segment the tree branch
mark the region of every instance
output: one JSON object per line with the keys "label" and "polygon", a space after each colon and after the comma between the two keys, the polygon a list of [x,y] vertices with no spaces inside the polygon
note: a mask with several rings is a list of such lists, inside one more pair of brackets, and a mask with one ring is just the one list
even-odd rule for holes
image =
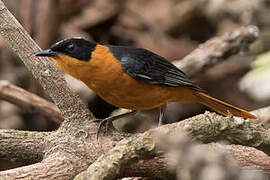
{"label": "tree branch", "polygon": [[38,96],[12,84],[8,81],[0,80],[0,99],[2,99],[14,104],[20,107],[25,111],[33,113],[33,112],[38,113],[59,124],[59,123],[63,121],[62,114],[61,116],[60,111],[56,105]]}
{"label": "tree branch", "polygon": [[45,148],[45,141],[46,137],[51,133],[47,132],[32,132],[28,131],[8,130],[0,130],[0,159],[5,160],[11,160],[15,162],[32,162],[30,163],[41,161],[42,159]]}
{"label": "tree branch", "polygon": [[[251,121],[236,117],[226,117],[218,115],[214,113],[207,112],[204,114],[198,115],[180,122],[166,125],[148,131],[142,134],[136,135],[122,141],[104,155],[91,164],[87,170],[81,173],[75,178],[76,180],[85,179],[105,179],[109,178],[111,179],[121,177],[121,173],[124,168],[126,172],[131,172],[130,176],[134,175],[130,169],[131,168],[139,168],[136,164],[140,160],[145,160],[143,164],[147,163],[146,159],[152,156],[159,157],[161,153],[159,146],[160,140],[156,138],[166,134],[167,138],[177,136],[180,132],[185,131],[194,139],[203,143],[207,143],[225,140],[233,144],[239,144],[254,147],[264,152],[269,155],[270,153],[270,136],[269,129],[265,129],[262,124],[257,124]],[[238,148],[229,147],[228,151],[233,154],[237,161],[243,161],[241,157],[247,157],[249,153],[242,152],[237,156],[237,152],[242,151]],[[164,161],[157,158],[158,163],[151,162],[152,172],[156,169],[164,169]],[[249,165],[259,165],[258,161],[254,162],[257,156],[252,156],[249,161]],[[265,167],[267,166],[264,163],[262,169],[270,173]],[[259,154],[258,150],[251,149],[250,151]],[[239,162],[243,166],[247,166],[247,164],[243,164],[243,162]],[[221,148],[220,146],[215,148],[227,149],[224,147]],[[267,165],[270,165],[270,157],[269,160]],[[153,164],[156,165],[154,168]]]}
{"label": "tree branch", "polygon": [[89,179],[93,180],[100,179],[114,179],[118,177],[123,168],[138,161],[142,159],[148,159],[152,158],[157,155],[156,150],[156,146],[153,141],[153,138],[147,135],[141,136],[143,135],[135,135],[125,139],[118,143],[117,146],[104,155],[97,159],[94,164],[91,165],[89,169],[81,174],[75,178],[76,180],[85,179]]}
{"label": "tree branch", "polygon": [[221,140],[226,140],[231,143],[234,144],[246,145],[247,146],[254,147],[264,152],[269,155],[270,153],[270,138],[269,129],[265,129],[262,124],[236,117],[226,117],[218,115],[214,113],[207,112],[204,114],[198,115],[176,124],[172,124],[168,126],[160,127],[165,129],[161,131],[168,131],[170,128],[170,133],[178,133],[173,131],[179,127],[177,126],[181,126],[183,130],[187,131],[195,139],[205,143],[213,142]]}
{"label": "tree branch", "polygon": [[59,152],[54,154],[53,154],[41,162],[35,164],[22,167],[14,169],[7,170],[0,173],[1,174],[1,178],[0,179],[16,179],[20,180],[31,179],[69,179],[76,174],[77,170],[73,168],[75,163],[78,166],[78,165],[82,165],[82,168],[87,168],[86,164],[77,164],[76,163],[80,162],[80,159],[74,158],[72,154],[66,153],[62,154]]}
{"label": "tree branch", "polygon": [[182,60],[176,60],[174,64],[178,67],[185,72],[188,72],[189,77],[193,77],[209,68],[214,65],[225,60],[229,57],[238,53],[241,51],[246,50],[250,44],[256,40],[259,34],[257,26],[249,26],[247,27],[243,27],[226,34],[222,36],[213,38],[202,44],[196,49],[188,55]]}

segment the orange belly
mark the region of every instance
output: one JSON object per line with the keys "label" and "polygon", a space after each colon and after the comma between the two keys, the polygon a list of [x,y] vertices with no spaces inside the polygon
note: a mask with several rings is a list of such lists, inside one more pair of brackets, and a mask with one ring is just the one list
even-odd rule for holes
{"label": "orange belly", "polygon": [[148,84],[134,79],[126,73],[122,71],[118,76],[109,76],[105,79],[103,78],[95,82],[94,83],[93,78],[83,80],[88,87],[92,89],[102,98],[109,103],[122,108],[137,110],[144,109],[152,109],[167,104],[167,103],[176,101],[179,102],[191,102],[193,97],[192,90],[185,88],[179,88],[167,87],[156,85]]}
{"label": "orange belly", "polygon": [[102,88],[99,86],[92,87],[90,83],[88,86],[92,89],[101,97],[106,101],[118,107],[129,109],[150,109],[166,104],[170,101],[168,92],[158,86],[154,85],[150,85],[143,83],[138,82],[132,79],[125,74],[115,80],[109,80],[103,83],[108,88]]}

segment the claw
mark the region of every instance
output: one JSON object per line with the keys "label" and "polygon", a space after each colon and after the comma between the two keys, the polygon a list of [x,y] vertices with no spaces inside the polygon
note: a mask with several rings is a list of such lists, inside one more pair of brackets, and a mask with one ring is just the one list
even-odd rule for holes
{"label": "claw", "polygon": [[108,132],[109,124],[113,125],[112,124],[112,122],[115,120],[119,119],[123,117],[127,117],[131,115],[133,115],[138,111],[132,111],[130,112],[114,116],[109,117],[104,119],[96,119],[92,121],[95,122],[99,122],[98,129],[97,128],[96,138],[98,139],[100,131],[101,131],[102,126],[106,123],[104,134],[106,134]]}
{"label": "claw", "polygon": [[101,121],[99,123],[98,129],[96,134],[96,138],[98,139],[100,131],[101,131],[102,126],[106,123],[106,125],[104,133],[105,135],[108,131],[109,124],[110,122],[111,124],[113,119],[109,117],[110,118],[102,119],[98,119],[93,122]]}

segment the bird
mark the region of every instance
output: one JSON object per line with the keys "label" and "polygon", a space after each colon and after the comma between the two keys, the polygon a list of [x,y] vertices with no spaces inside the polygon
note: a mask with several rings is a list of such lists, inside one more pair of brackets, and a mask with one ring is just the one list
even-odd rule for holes
{"label": "bird", "polygon": [[35,53],[36,56],[47,57],[51,58],[57,65],[61,69],[75,78],[83,82],[99,96],[107,102],[117,107],[131,110],[130,112],[98,120],[100,122],[99,129],[105,123],[111,122],[117,119],[135,114],[139,110],[143,110],[159,108],[159,125],[163,124],[165,111],[167,104],[171,102],[188,103],[200,103],[210,108],[216,112],[226,116],[230,113],[236,116],[256,120],[259,118],[245,110],[222,101],[210,96],[201,88],[190,80],[185,73],[170,62],[165,58],[144,48],[138,48],[126,46],[104,45],[89,41],[80,37],[74,37],[62,40],[54,44],[50,48]]}

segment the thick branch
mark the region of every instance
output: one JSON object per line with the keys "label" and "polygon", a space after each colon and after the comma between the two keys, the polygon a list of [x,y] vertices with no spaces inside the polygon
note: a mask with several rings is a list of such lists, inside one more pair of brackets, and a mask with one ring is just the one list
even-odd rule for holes
{"label": "thick branch", "polygon": [[[61,153],[56,153],[49,157],[45,159],[41,162],[31,165],[5,171],[0,172],[1,176],[0,179],[8,179],[6,180],[15,179],[21,180],[30,179],[60,179],[71,179],[67,177],[71,177],[76,173],[76,169],[73,168],[76,163],[80,162],[80,159],[74,158],[71,154],[67,153],[63,153],[63,155],[61,151]],[[86,166],[86,164],[83,165]]]}
{"label": "thick branch", "polygon": [[[122,168],[129,168],[142,159],[146,159],[144,155],[150,155],[158,156],[158,144],[152,139],[162,134],[172,136],[176,136],[183,130],[189,133],[192,139],[205,143],[215,142],[221,140],[225,140],[233,144],[240,144],[254,147],[264,152],[269,155],[270,153],[270,130],[264,128],[262,124],[258,124],[238,117],[226,117],[218,115],[214,113],[206,112],[207,113],[192,117],[178,123],[165,125],[158,128],[152,129],[147,132],[146,133],[131,137],[123,141],[126,143],[117,145],[114,149],[110,150],[106,155],[102,156],[89,167],[88,170],[82,173],[75,178],[80,179],[89,178],[98,179],[102,179],[119,177]],[[140,149],[147,151],[142,154],[138,153]],[[159,167],[153,167],[153,171],[156,168],[161,168]],[[121,157],[125,160],[120,161]],[[119,151],[122,156],[118,155]]]}
{"label": "thick branch", "polygon": [[[83,173],[81,176],[92,174],[95,177],[119,177],[124,168],[131,176],[133,172],[137,175],[146,173],[147,174],[157,170],[164,174],[166,166],[164,164],[163,158],[156,158],[149,161],[147,160],[138,166],[133,165],[139,160],[144,159],[159,155],[155,141],[153,139],[158,134],[169,134],[170,136],[174,136],[184,129],[189,132],[192,137],[203,142],[210,142],[218,140],[227,140],[233,143],[244,144],[251,145],[269,153],[269,145],[268,130],[263,128],[262,125],[253,123],[239,118],[227,117],[220,116],[213,113],[204,113],[206,114],[196,116],[175,124],[171,124],[154,129],[142,135],[135,135],[123,141],[113,149],[103,156],[102,156],[89,168],[91,173]],[[101,141],[106,143],[106,147],[103,145],[101,146],[91,138],[83,139],[80,137],[84,137],[86,132],[80,132],[83,133],[76,138],[71,139],[68,136],[63,138],[64,134],[58,134],[58,137],[49,136],[52,142],[53,140],[54,147],[63,145],[65,147],[70,142],[74,142],[78,143],[73,145],[75,149],[65,149],[72,155],[74,150],[76,155],[71,159],[65,159],[68,155],[65,155],[60,163],[65,162],[70,162],[69,165],[78,170],[79,169],[85,168],[86,164],[90,164],[103,152],[114,146],[114,144],[110,142],[110,135],[106,140],[102,139]],[[13,174],[15,176],[19,172],[29,173],[30,177],[42,172],[41,167],[47,166],[45,167],[55,166],[52,164],[43,164],[51,161],[44,160],[41,164],[20,169],[16,169],[0,173],[1,177],[8,177]],[[89,142],[89,139],[92,143],[91,147],[86,147],[86,152],[96,152],[96,154],[92,154],[82,162],[77,159],[77,155],[84,155],[79,153],[83,147],[79,147],[81,141]],[[52,179],[59,173],[45,177],[47,178],[51,177]],[[140,168],[144,163],[145,169]],[[73,162],[72,159],[76,159],[77,163]],[[48,157],[55,155],[49,153]],[[89,161],[89,157],[94,158]],[[68,166],[59,166],[64,168]],[[63,175],[61,170],[59,174]],[[70,172],[65,175],[69,176]],[[61,152],[64,148],[60,148]],[[34,167],[38,169],[30,169]],[[139,169],[134,171],[136,167]]]}
{"label": "thick branch", "polygon": [[[116,147],[111,150],[105,155],[101,156],[95,163],[91,165],[89,169],[75,178],[76,180],[85,179],[93,180],[100,179],[114,179],[119,176],[119,174],[123,168],[127,166],[136,162],[141,159],[148,159],[152,158],[157,155],[156,152],[156,148],[152,138],[146,135],[144,136],[138,135],[137,137],[136,135],[129,138],[125,139],[118,143]],[[132,144],[132,146],[128,145]]]}
{"label": "thick branch", "polygon": [[236,161],[239,166],[245,169],[245,168],[249,168],[250,169],[255,168],[259,170],[263,170],[266,172],[263,172],[269,175],[270,171],[269,172],[270,160],[270,156],[254,148],[240,145],[228,145],[217,143],[211,143],[209,144],[202,145],[200,146],[205,147],[215,151],[218,150],[225,151]]}
{"label": "thick branch", "polygon": [[8,160],[12,159],[12,161],[29,162],[36,162],[42,160],[43,155],[45,148],[45,140],[48,134],[51,134],[47,132],[32,132],[28,131],[8,130],[0,130],[0,159],[4,160]]}
{"label": "thick branch", "polygon": [[59,123],[63,121],[63,119],[60,113],[60,111],[56,105],[40,97],[21,88],[14,85],[7,81],[1,80],[0,83],[0,99],[2,99],[12,103],[20,107],[24,110],[28,112],[34,113],[38,113],[44,116],[57,123]]}
{"label": "thick branch", "polygon": [[238,29],[219,37],[212,38],[200,46],[188,55],[183,59],[175,62],[175,65],[181,69],[185,72],[187,72],[190,77],[193,77],[199,73],[204,71],[208,68],[214,65],[227,59],[228,57],[236,54],[243,50],[246,50],[250,44],[256,40],[259,34],[257,26],[250,26],[246,27],[242,27]]}
{"label": "thick branch", "polygon": [[169,132],[176,135],[179,128],[184,130],[188,132],[193,138],[200,141],[204,143],[215,142],[221,140],[226,140],[230,142],[230,143],[244,145],[256,148],[264,152],[270,156],[270,136],[269,129],[264,128],[262,124],[256,123],[253,121],[245,120],[241,118],[235,117],[226,117],[218,115],[214,113],[207,112],[204,114],[198,115],[180,122],[181,123],[172,124],[165,126],[160,127],[158,131],[163,132]]}

